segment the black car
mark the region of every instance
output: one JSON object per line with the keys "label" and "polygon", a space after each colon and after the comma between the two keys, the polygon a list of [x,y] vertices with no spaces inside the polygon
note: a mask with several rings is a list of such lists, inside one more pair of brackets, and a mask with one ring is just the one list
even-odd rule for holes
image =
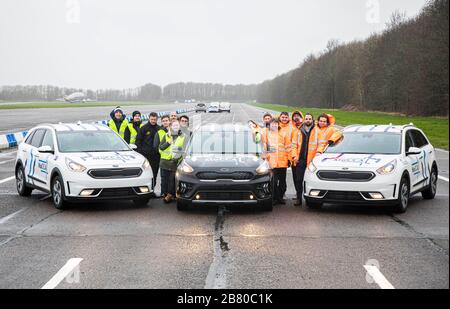
{"label": "black car", "polygon": [[272,178],[268,163],[261,158],[263,148],[261,144],[256,143],[251,130],[247,126],[237,125],[205,125],[196,130],[186,151],[186,155],[177,172],[177,210],[185,210],[191,206],[210,205],[232,205],[255,206],[265,211],[272,211]]}

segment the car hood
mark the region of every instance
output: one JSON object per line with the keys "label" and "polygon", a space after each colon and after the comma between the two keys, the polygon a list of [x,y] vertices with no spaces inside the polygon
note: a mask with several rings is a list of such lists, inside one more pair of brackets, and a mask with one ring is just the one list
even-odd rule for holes
{"label": "car hood", "polygon": [[127,151],[123,152],[92,152],[74,153],[66,154],[65,157],[70,159],[78,163],[83,165],[88,168],[110,168],[133,167],[141,167],[145,159],[143,156],[136,152],[132,151]]}
{"label": "car hood", "polygon": [[397,155],[388,155],[366,154],[328,154],[326,153],[319,156],[314,159],[314,164],[319,168],[325,168],[329,169],[336,168],[340,169],[344,168],[357,169],[377,169],[383,166],[396,159]]}
{"label": "car hood", "polygon": [[262,159],[254,155],[246,155],[242,154],[234,155],[228,155],[230,154],[222,155],[213,154],[209,155],[191,155],[185,158],[186,163],[194,168],[205,169],[212,169],[229,168],[230,170],[239,169],[255,169],[261,165]]}

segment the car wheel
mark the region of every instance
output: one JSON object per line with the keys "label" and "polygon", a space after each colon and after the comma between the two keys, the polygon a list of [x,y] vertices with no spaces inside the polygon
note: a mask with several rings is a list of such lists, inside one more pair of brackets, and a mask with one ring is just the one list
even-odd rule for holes
{"label": "car wheel", "polygon": [[323,205],[323,203],[321,202],[312,201],[307,199],[306,202],[306,206],[310,209],[321,209]]}
{"label": "car wheel", "polygon": [[139,199],[133,200],[133,202],[136,206],[140,207],[144,207],[147,206],[150,200],[151,199],[144,198],[146,199]]}
{"label": "car wheel", "polygon": [[177,210],[180,211],[184,211],[188,210],[188,206],[184,203],[178,200],[177,201]]}
{"label": "car wheel", "polygon": [[393,210],[397,213],[405,213],[407,210],[409,204],[410,192],[410,187],[408,179],[405,177],[403,177],[400,183],[399,195],[398,199],[397,204]]}
{"label": "car wheel", "polygon": [[51,196],[52,194],[53,203],[55,208],[60,210],[65,209],[68,203],[65,199],[64,185],[62,178],[58,175],[53,178],[53,180],[51,184]]}
{"label": "car wheel", "polygon": [[434,166],[433,168],[430,176],[430,184],[427,189],[422,192],[422,197],[425,199],[434,199],[436,195],[437,190],[438,174],[437,170]]}
{"label": "car wheel", "polygon": [[16,187],[19,195],[22,196],[30,196],[33,190],[33,189],[27,186],[25,178],[25,174],[24,170],[22,166],[21,166],[17,168],[16,173]]}

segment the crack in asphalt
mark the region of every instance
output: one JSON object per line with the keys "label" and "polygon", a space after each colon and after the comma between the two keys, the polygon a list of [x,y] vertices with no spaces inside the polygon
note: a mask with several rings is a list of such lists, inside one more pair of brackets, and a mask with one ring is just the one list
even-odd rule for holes
{"label": "crack in asphalt", "polygon": [[207,276],[205,285],[205,289],[225,289],[227,285],[227,270],[229,266],[229,262],[227,258],[230,250],[228,243],[224,240],[223,229],[225,218],[225,214],[226,210],[224,206],[219,206],[218,212],[215,224],[215,233],[213,239],[213,244],[214,254],[213,261],[211,265]]}
{"label": "crack in asphalt", "polygon": [[391,215],[391,218],[396,222],[408,230],[414,233],[420,237],[417,238],[423,239],[429,242],[433,248],[435,248],[438,252],[443,253],[448,256],[449,256],[449,252],[444,248],[434,241],[434,239],[428,236],[427,235],[416,230],[408,223],[400,218],[394,215]]}

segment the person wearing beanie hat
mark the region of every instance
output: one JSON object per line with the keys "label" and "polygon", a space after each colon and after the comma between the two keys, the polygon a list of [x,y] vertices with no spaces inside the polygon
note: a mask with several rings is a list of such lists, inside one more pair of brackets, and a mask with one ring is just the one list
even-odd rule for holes
{"label": "person wearing beanie hat", "polygon": [[136,144],[136,139],[138,135],[138,133],[143,125],[141,119],[141,113],[138,111],[134,111],[132,114],[132,124],[131,122],[128,126],[130,133],[130,144]]}
{"label": "person wearing beanie hat", "polygon": [[120,135],[127,143],[130,143],[130,136],[129,123],[124,112],[121,108],[120,105],[113,110],[110,114],[111,119],[108,124],[109,128]]}

